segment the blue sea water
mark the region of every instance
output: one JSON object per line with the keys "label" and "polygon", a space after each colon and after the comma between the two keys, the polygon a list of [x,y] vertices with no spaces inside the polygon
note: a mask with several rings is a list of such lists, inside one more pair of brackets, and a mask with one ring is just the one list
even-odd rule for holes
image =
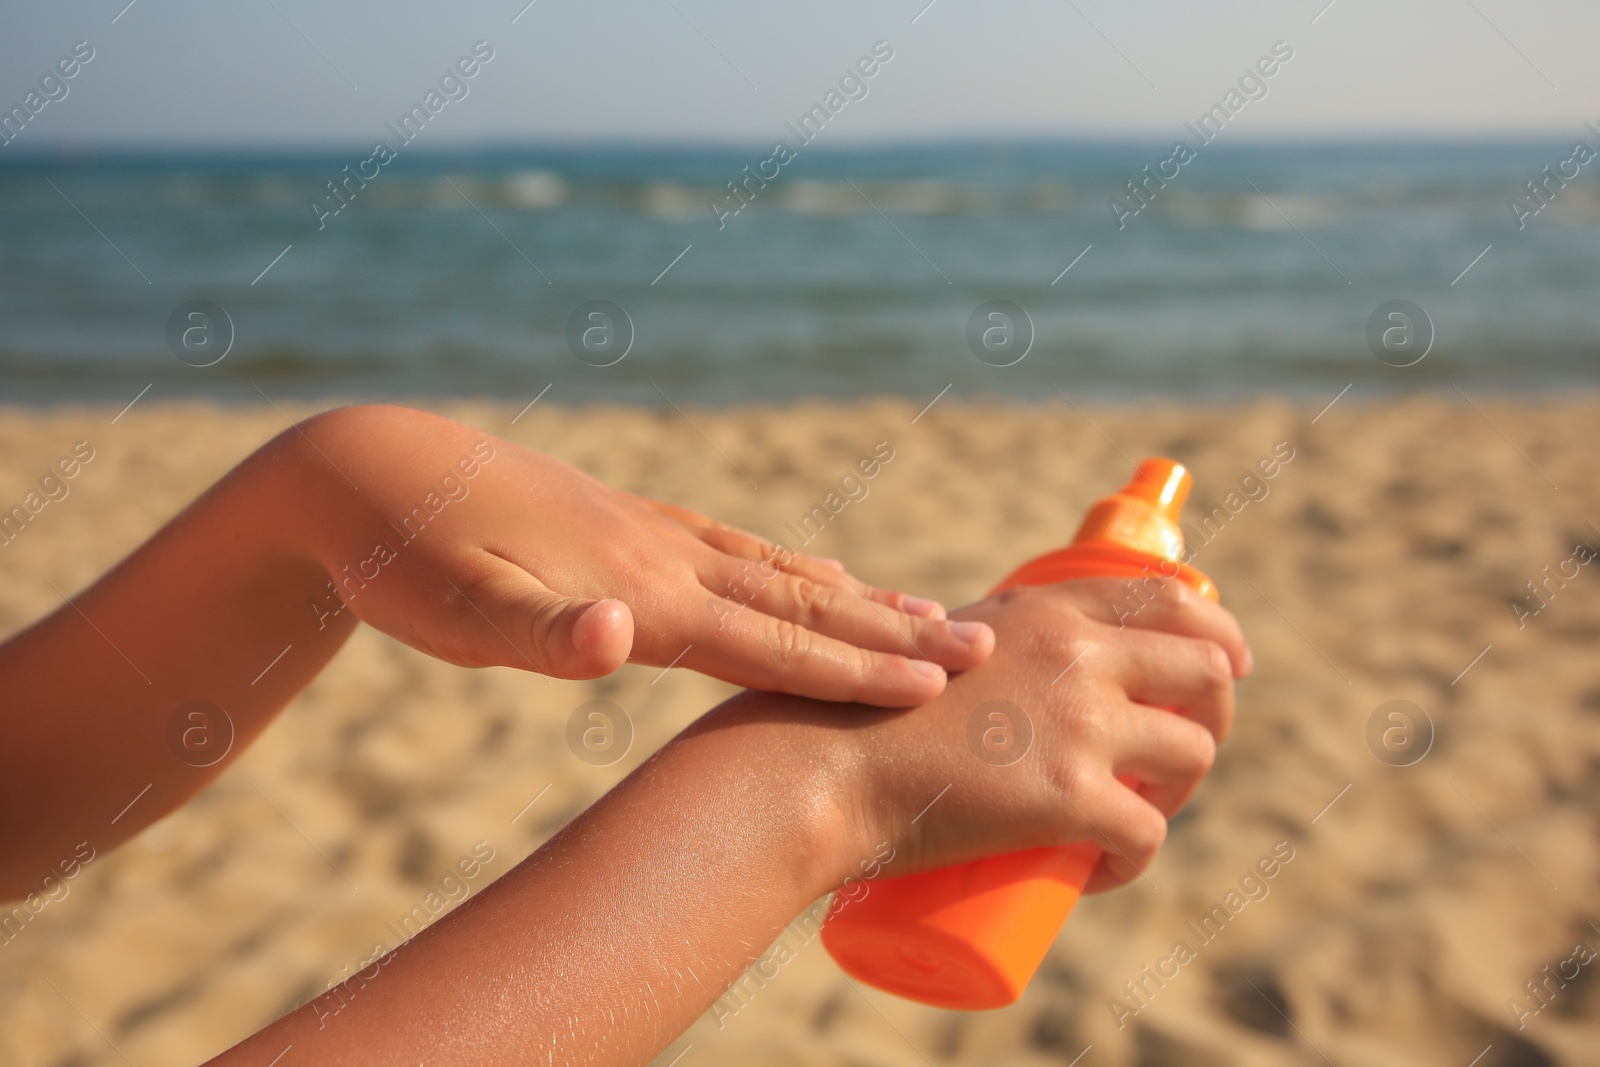
{"label": "blue sea water", "polygon": [[[0,157],[0,402],[123,400],[153,382],[152,396],[395,397],[450,393],[589,402],[712,404],[895,394],[928,400],[949,384],[957,396],[1223,399],[1261,393],[1327,396],[1353,381],[1364,391],[1447,389],[1558,391],[1600,385],[1600,322],[1595,308],[1600,189],[1588,168],[1520,226],[1508,203],[1570,153],[1570,142],[1207,144],[1134,215],[1125,184],[1172,153],[1159,143],[961,143],[846,149],[806,146],[737,213],[727,187],[771,155],[770,148],[571,147],[431,153],[409,148],[339,206],[326,189],[372,151]],[[1367,322],[1380,303],[1408,299],[1426,311],[1435,335],[1426,359],[1408,368],[1385,365],[1368,349]],[[174,308],[200,298],[225,308],[234,339],[222,362],[198,368],[176,359],[166,336]],[[1032,323],[1032,348],[1011,367],[980,361],[968,345],[968,318],[991,299],[1018,304]],[[604,368],[577,358],[567,337],[574,310],[599,299],[624,308],[634,336],[625,358]]]}

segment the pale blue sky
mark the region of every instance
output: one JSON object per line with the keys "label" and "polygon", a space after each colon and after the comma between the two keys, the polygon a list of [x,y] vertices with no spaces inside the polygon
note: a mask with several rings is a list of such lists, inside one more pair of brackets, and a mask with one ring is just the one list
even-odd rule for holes
{"label": "pale blue sky", "polygon": [[464,0],[454,3],[288,0],[238,0],[232,3],[94,0],[10,7],[0,34],[0,110],[9,111],[77,40],[89,40],[97,55],[5,152],[19,146],[369,144],[476,40],[488,40],[497,56],[426,131],[430,145],[561,139],[766,142],[814,102],[879,38],[897,54],[826,133],[833,143],[947,136],[1092,135],[1166,139],[1215,101],[1278,39],[1291,43],[1296,54],[1230,128],[1229,136],[1548,134],[1563,141],[1600,116],[1600,74],[1591,52],[1600,35],[1600,6],[1575,0],[1334,0],[1182,2],[1178,0],[1024,0],[1003,4],[960,0],[824,1],[781,6],[689,0],[538,0],[513,23],[526,0]]}

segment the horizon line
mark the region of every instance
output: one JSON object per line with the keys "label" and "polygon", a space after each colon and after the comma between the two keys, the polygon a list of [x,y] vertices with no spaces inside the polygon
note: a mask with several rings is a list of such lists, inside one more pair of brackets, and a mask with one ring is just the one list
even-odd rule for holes
{"label": "horizon line", "polygon": [[[365,150],[372,138],[273,140],[269,141],[175,140],[41,141],[0,152],[0,167],[8,158],[178,155],[250,156],[331,154]],[[555,151],[620,151],[749,152],[752,144],[766,145],[767,138],[541,136],[537,137],[488,137],[415,147],[408,155],[455,156],[477,153]],[[1214,148],[1270,148],[1282,146],[1463,147],[1526,144],[1575,135],[1570,131],[1531,131],[1525,129],[1481,132],[1442,131],[1282,132],[1234,137]],[[885,149],[931,149],[967,146],[1004,147],[1042,147],[1076,145],[1140,148],[1166,144],[1175,135],[1132,132],[1083,131],[1064,133],[961,133],[844,140],[808,148],[815,154],[854,154]]]}

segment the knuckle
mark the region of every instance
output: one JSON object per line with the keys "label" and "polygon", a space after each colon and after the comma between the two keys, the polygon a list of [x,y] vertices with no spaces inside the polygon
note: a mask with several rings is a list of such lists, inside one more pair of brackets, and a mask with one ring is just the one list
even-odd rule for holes
{"label": "knuckle", "polygon": [[1197,610],[1201,603],[1208,603],[1186,582],[1163,577],[1157,595],[1166,601],[1173,610],[1185,613]]}
{"label": "knuckle", "polygon": [[1118,872],[1116,884],[1125,884],[1138,876],[1152,865],[1165,838],[1166,820],[1147,805],[1140,804],[1140,811],[1118,811],[1115,816],[1105,816],[1095,830],[1094,836],[1103,842],[1108,869]]}
{"label": "knuckle", "polygon": [[1232,684],[1232,668],[1231,661],[1224,649],[1213,641],[1204,641],[1201,648],[1202,666],[1206,683],[1210,689],[1219,691],[1230,688]]}
{"label": "knuckle", "polygon": [[1201,727],[1196,726],[1187,732],[1190,739],[1187,758],[1195,778],[1202,777],[1214,767],[1217,751],[1217,739],[1208,731]]}
{"label": "knuckle", "polygon": [[1091,791],[1099,775],[1092,761],[1080,755],[1067,755],[1047,762],[1047,784],[1053,793],[1068,800],[1070,810],[1064,814],[1075,817],[1078,813],[1078,805]]}
{"label": "knuckle", "polygon": [[1080,655],[1089,656],[1101,643],[1098,637],[1087,632],[1085,628],[1077,624],[1079,620],[1073,619],[1044,631],[1047,643],[1046,649],[1049,654],[1058,657],[1063,656],[1070,660]]}
{"label": "knuckle", "polygon": [[856,648],[853,654],[853,670],[848,671],[848,679],[845,700],[861,700],[867,693],[869,680],[878,675],[888,661],[885,656],[863,649]]}
{"label": "knuckle", "polygon": [[561,615],[560,604],[552,599],[541,602],[535,609],[528,625],[531,647],[528,652],[529,659],[541,673],[556,675],[561,667],[553,653],[555,630]]}
{"label": "knuckle", "polygon": [[776,558],[779,552],[776,546],[758,535],[742,530],[736,530],[735,539],[740,554],[745,556],[753,566],[759,568],[764,572],[777,567]]}
{"label": "knuckle", "polygon": [[779,566],[780,549],[773,543],[757,535],[748,533],[745,535],[756,553],[758,562],[767,566]]}
{"label": "knuckle", "polygon": [[808,629],[790,620],[777,619],[774,631],[775,653],[780,661],[791,666],[803,661],[810,653],[813,647],[812,634]]}
{"label": "knuckle", "polygon": [[1060,659],[1063,666],[1082,654],[1088,660],[1103,643],[1103,636],[1094,625],[1076,610],[1063,610],[1053,608],[1021,620],[1024,632],[1035,646],[1037,653],[1050,663]]}
{"label": "knuckle", "polygon": [[1103,752],[1117,733],[1118,724],[1108,702],[1096,699],[1083,705],[1074,716],[1071,729],[1072,743],[1075,747],[1087,752]]}
{"label": "knuckle", "polygon": [[837,598],[837,591],[825,585],[806,578],[796,578],[791,585],[792,596],[800,617],[808,621],[815,621],[833,615],[838,607]]}
{"label": "knuckle", "polygon": [[1094,576],[1074,579],[1057,587],[1065,594],[1085,595],[1095,600],[1103,600],[1109,597],[1117,597],[1125,592],[1124,583],[1127,579],[1111,576]]}
{"label": "knuckle", "polygon": [[1127,829],[1127,846],[1128,856],[1141,871],[1147,868],[1154,860],[1165,841],[1168,831],[1168,822],[1155,808],[1141,804],[1139,811],[1129,822]]}
{"label": "knuckle", "polygon": [[589,547],[595,558],[597,563],[606,568],[608,573],[617,574],[635,573],[621,568],[635,568],[648,564],[649,554],[640,550],[639,542],[633,537],[596,539]]}

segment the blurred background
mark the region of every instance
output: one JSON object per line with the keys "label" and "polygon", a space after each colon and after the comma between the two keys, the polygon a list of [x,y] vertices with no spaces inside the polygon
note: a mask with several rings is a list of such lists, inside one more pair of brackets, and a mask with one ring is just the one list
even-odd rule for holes
{"label": "blurred background", "polygon": [[[6,392],[24,400],[113,399],[154,380],[157,396],[287,394],[480,394],[554,387],[550,399],[659,403],[652,380],[708,405],[809,395],[933,394],[953,379],[959,390],[1027,398],[1056,374],[1096,396],[1321,394],[1361,376],[1374,389],[1438,388],[1457,378],[1495,388],[1553,388],[1596,381],[1586,268],[1600,200],[1590,167],[1548,181],[1580,140],[1599,150],[1591,70],[1579,44],[1597,16],[1577,5],[1552,5],[1529,27],[1466,4],[1372,12],[1346,0],[1322,10],[1244,3],[1151,6],[1016,4],[997,12],[842,5],[744,12],[658,3],[513,6],[349,5],[336,12],[269,2],[238,9],[136,3],[124,12],[18,12],[8,21],[2,103],[16,107],[80,40],[94,55],[0,150],[0,308]],[[1422,305],[1438,332],[1431,358],[1404,376],[1348,359],[1374,307],[1394,297]],[[1037,337],[1030,358],[1003,374],[972,359],[961,338],[972,309],[993,297],[1024,307]],[[225,308],[237,339],[227,359],[203,373],[165,357],[165,320],[182,302],[200,297]],[[565,326],[577,306],[599,298],[624,308],[639,338],[627,360],[603,373],[570,359]],[[449,98],[437,83],[480,40],[493,56]],[[442,105],[408,144],[400,120],[432,90]],[[1238,112],[1202,130],[1199,122],[1232,91]],[[1181,139],[1196,155],[1181,167],[1166,162]],[[1523,187],[1538,180],[1549,210]],[[371,162],[379,140],[396,158]],[[772,163],[779,140],[794,158]]]}
{"label": "blurred background", "polygon": [[[573,462],[622,487],[678,501],[775,537],[878,439],[904,458],[822,546],[867,579],[960,601],[978,596],[1020,557],[1056,545],[1143,452],[1188,462],[1208,510],[1282,441],[1297,457],[1200,557],[1255,640],[1260,673],[1242,689],[1240,729],[1147,883],[1083,904],[1037,983],[1016,1007],[981,1017],[936,1012],[847,984],[814,943],[736,1017],[707,1016],[662,1063],[1518,1064],[1600,1064],[1596,968],[1537,987],[1584,943],[1599,948],[1600,700],[1594,575],[1530,588],[1600,534],[1592,445],[1600,346],[1593,302],[1600,209],[1600,80],[1591,57],[1600,11],[1576,2],[1027,2],[982,6],[950,0],[741,8],[696,0],[316,4],[266,0],[231,6],[99,0],[7,12],[0,48],[0,501],[20,498],[60,451],[85,438],[105,457],[0,560],[0,626],[15,631],[111,565],[289,418],[352,400],[392,399],[445,411]],[[196,1063],[343,978],[379,931],[482,839],[496,843],[501,874],[727,690],[703,679],[627,671],[589,686],[450,669],[365,631],[273,730],[195,803],[89,867],[73,893],[0,948],[0,1063]],[[1280,840],[1299,849],[1280,882],[1198,966],[1142,1006],[1123,987]],[[565,716],[596,695],[615,701],[640,732],[636,746],[598,769],[565,748]],[[1408,701],[1403,743],[1376,742],[1396,699]]]}

